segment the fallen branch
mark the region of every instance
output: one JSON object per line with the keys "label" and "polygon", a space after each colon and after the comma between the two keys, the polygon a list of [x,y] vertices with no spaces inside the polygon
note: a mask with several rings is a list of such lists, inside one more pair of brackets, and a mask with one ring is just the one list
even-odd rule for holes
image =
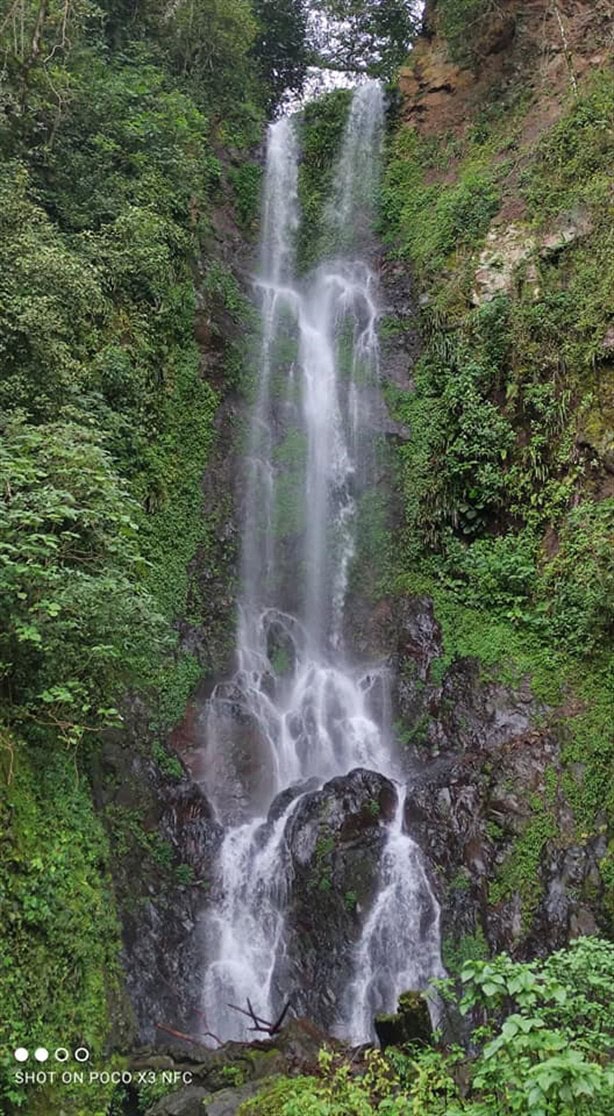
{"label": "fallen branch", "polygon": [[279,1032],[291,1004],[290,999],[286,1004],[281,1013],[275,1022],[268,1021],[256,1015],[249,999],[247,999],[247,1010],[235,1005],[228,1003],[228,1007],[251,1019],[253,1026],[249,1029],[252,1031],[265,1033],[272,1037]]}
{"label": "fallen branch", "polygon": [[156,1023],[156,1028],[176,1038],[193,1043],[200,1043],[203,1037],[212,1037],[221,1047],[223,1044],[222,1040],[212,1032],[208,1031],[201,1032],[199,1036],[192,1035],[182,1032],[164,1024]]}

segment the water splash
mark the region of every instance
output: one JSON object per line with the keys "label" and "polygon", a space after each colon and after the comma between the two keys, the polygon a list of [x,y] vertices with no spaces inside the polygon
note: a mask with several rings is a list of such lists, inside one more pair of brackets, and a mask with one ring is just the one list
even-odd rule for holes
{"label": "water splash", "polygon": [[445,976],[440,956],[439,909],[431,891],[418,847],[403,830],[405,794],[398,797],[395,819],[391,824],[380,867],[380,889],[366,920],[354,956],[355,976],[344,995],[344,1016],[339,1037],[350,1035],[356,1044],[372,1040],[374,1015],[394,1010],[401,994],[408,990],[424,989],[434,977]]}
{"label": "water splash", "polygon": [[[291,858],[286,839],[288,821],[302,792],[288,789],[310,780],[310,789],[360,766],[396,777],[391,737],[386,715],[386,669],[353,667],[344,637],[349,575],[355,553],[357,504],[371,480],[374,435],[370,425],[373,389],[378,377],[377,282],[367,258],[383,131],[383,92],[377,83],[367,82],[353,95],[327,220],[339,253],[301,282],[293,276],[297,209],[298,146],[293,121],[283,119],[269,128],[259,279],[262,337],[258,382],[250,426],[242,554],[242,584],[237,635],[237,672],[232,680],[218,685],[209,704],[205,761],[207,789],[220,820],[227,826],[205,929],[205,951],[209,960],[203,1001],[208,1028],[224,1039],[249,1035],[227,1003],[244,1004],[248,996],[260,1016],[273,1016],[278,1006],[274,975],[286,948],[284,914],[292,884]],[[340,1001],[339,1033],[361,1042],[371,1035],[374,1010],[392,1010],[400,990],[423,985],[439,970],[438,912],[415,845],[402,830],[403,803],[400,799],[382,857],[380,888],[354,951],[356,978]],[[276,795],[288,791],[289,798],[278,816],[266,817]]]}

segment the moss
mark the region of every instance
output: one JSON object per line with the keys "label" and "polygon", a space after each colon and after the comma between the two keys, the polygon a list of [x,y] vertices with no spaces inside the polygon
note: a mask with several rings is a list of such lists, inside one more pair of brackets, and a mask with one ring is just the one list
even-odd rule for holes
{"label": "moss", "polygon": [[309,889],[324,892],[330,892],[332,888],[332,856],[335,846],[335,841],[333,835],[324,833],[319,836],[316,843],[308,884]]}
{"label": "moss", "polygon": [[271,667],[275,675],[279,677],[286,675],[291,671],[292,664],[289,652],[287,648],[283,646],[276,647],[270,658]]}
{"label": "moss", "polygon": [[417,719],[414,724],[410,727],[402,721],[397,721],[393,727],[395,732],[395,737],[403,748],[421,747],[427,745],[431,719],[428,714],[421,714]]}
{"label": "moss", "polygon": [[466,869],[460,869],[448,883],[448,889],[452,892],[466,892],[470,887],[470,877]]}
{"label": "moss", "polygon": [[171,752],[159,742],[154,742],[152,753],[154,759],[161,772],[166,776],[177,781],[181,780],[184,775],[184,769],[177,755]]}
{"label": "moss", "polygon": [[602,208],[609,201],[611,181],[609,172],[614,156],[614,140],[610,125],[614,104],[614,78],[611,72],[606,69],[591,74],[583,89],[581,98],[571,104],[570,111],[550,129],[537,146],[532,159],[522,177],[521,189],[536,223],[542,223],[549,218],[583,203],[591,207]]}
{"label": "moss", "polygon": [[307,443],[303,432],[297,429],[290,429],[275,450],[275,461],[280,469],[277,480],[275,514],[274,524],[276,536],[281,539],[300,534],[304,526],[303,480],[307,451]]}
{"label": "moss", "polygon": [[[389,493],[377,488],[369,488],[358,497],[356,515],[356,550],[350,570],[350,585],[352,591],[372,600],[377,600],[388,591],[392,579],[396,553],[390,523],[391,514]],[[394,472],[395,462],[388,450],[384,448],[377,453],[382,469],[390,468]]]}
{"label": "moss", "polygon": [[[15,1064],[9,1054],[18,1044],[30,1048],[42,1041],[49,1048],[78,1046],[84,1042],[98,1063],[108,1055],[109,1036],[114,1025],[116,1040],[129,1040],[132,1024],[123,998],[119,958],[121,942],[109,870],[109,851],[103,827],[94,810],[86,780],[80,776],[70,751],[26,748],[22,740],[3,732],[0,756],[0,777],[4,785],[0,814],[0,895],[2,902],[2,1053],[0,1064],[0,1095],[22,1104],[27,1093],[11,1083]],[[66,1113],[78,1113],[89,1103],[99,1111],[107,1090],[53,1087],[53,1099],[43,1086],[27,1089],[28,1112],[43,1114],[60,1101]]]}
{"label": "moss", "polygon": [[541,881],[541,865],[543,853],[548,842],[555,840],[557,836],[556,818],[547,803],[535,796],[530,801],[532,813],[522,833],[515,841],[512,849],[489,887],[489,902],[495,905],[510,898],[516,893],[520,896],[523,925],[527,928],[543,894],[543,885]]}

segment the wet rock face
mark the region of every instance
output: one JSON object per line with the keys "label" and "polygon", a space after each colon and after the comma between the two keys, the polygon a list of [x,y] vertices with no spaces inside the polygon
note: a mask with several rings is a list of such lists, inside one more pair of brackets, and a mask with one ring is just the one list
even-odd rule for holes
{"label": "wet rock face", "polygon": [[397,631],[396,652],[400,659],[414,664],[417,676],[423,682],[428,680],[431,666],[443,653],[443,647],[441,630],[435,618],[432,603],[429,598],[419,597],[406,597],[401,600],[396,611],[396,623]]}
{"label": "wet rock face", "polygon": [[103,745],[90,774],[95,802],[110,830],[113,878],[122,924],[126,989],[133,1009],[139,1041],[155,1041],[160,1035],[157,1024],[186,1029],[198,1003],[203,967],[202,953],[195,933],[198,916],[207,895],[210,874],[223,833],[201,788],[178,768],[167,774],[153,759],[149,747],[142,746],[148,731],[136,706],[133,712],[133,735],[111,736]]}
{"label": "wet rock face", "polygon": [[274,977],[280,1003],[286,999],[290,989],[298,988],[292,999],[293,1011],[312,1019],[325,1028],[332,1028],[337,1020],[340,998],[352,974],[352,949],[377,888],[381,855],[386,838],[386,826],[393,818],[397,799],[394,785],[384,776],[360,768],[344,776],[335,778],[319,790],[304,796],[289,819],[286,831],[292,885],[286,923],[287,952]]}
{"label": "wet rock face", "polygon": [[394,716],[399,731],[400,753],[409,781],[404,824],[432,866],[434,886],[442,907],[443,962],[452,970],[469,954],[506,950],[521,958],[561,948],[577,933],[594,933],[598,928],[595,916],[604,889],[597,866],[605,851],[605,838],[598,838],[583,846],[577,842],[572,815],[562,788],[560,754],[565,741],[563,722],[534,697],[526,678],[511,687],[484,676],[478,661],[460,658],[443,670],[441,636],[428,598],[410,598],[397,608],[396,648],[392,658],[395,667]]}
{"label": "wet rock face", "polygon": [[172,743],[194,780],[206,790],[220,822],[225,826],[239,824],[250,817],[263,812],[270,797],[270,774],[271,764],[270,747],[256,720],[246,707],[245,697],[233,681],[221,682],[216,689],[216,701],[207,701],[205,694],[196,697],[188,709],[181,725],[173,732]]}
{"label": "wet rock face", "polygon": [[[144,894],[134,906],[127,895],[123,905],[123,935],[125,947],[126,986],[136,1013],[140,1038],[151,1041],[158,1037],[157,1025],[186,1026],[199,1006],[203,961],[196,931],[198,917],[208,889],[208,878],[222,838],[222,830],[213,818],[211,808],[200,788],[186,779],[167,791],[168,797],[157,827],[164,848],[169,848],[176,870],[171,863],[166,873],[159,870],[143,888]],[[141,886],[144,882],[140,867],[133,865]],[[129,875],[126,879],[127,890],[132,885]],[[179,867],[186,877],[177,875]]]}

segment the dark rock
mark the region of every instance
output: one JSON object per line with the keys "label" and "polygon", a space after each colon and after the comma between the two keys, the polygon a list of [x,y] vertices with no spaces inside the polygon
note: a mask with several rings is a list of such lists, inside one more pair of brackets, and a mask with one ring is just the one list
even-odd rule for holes
{"label": "dark rock", "polygon": [[269,799],[271,758],[269,743],[264,737],[256,720],[247,710],[241,693],[232,682],[218,687],[214,696],[204,709],[201,716],[202,733],[201,746],[196,758],[197,765],[192,768],[194,776],[204,781],[218,817],[225,826],[238,824],[249,816],[261,813]]}
{"label": "dark rock", "polygon": [[244,1102],[257,1095],[262,1087],[261,1083],[248,1083],[238,1087],[226,1089],[215,1095],[215,1097],[207,1101],[204,1107],[199,1110],[202,1116],[235,1116]]}
{"label": "dark rock", "polygon": [[[122,924],[124,953],[125,985],[136,1019],[136,1031],[140,1041],[154,1042],[159,1036],[158,1023],[185,1030],[198,1001],[199,974],[203,967],[202,952],[194,931],[203,904],[222,834],[205,794],[175,760],[176,772],[159,765],[153,757],[147,710],[136,700],[126,711],[124,733],[109,733],[98,753],[92,757],[90,774],[95,803],[110,824],[113,875]],[[163,865],[147,849],[161,848],[168,858]],[[117,831],[124,836],[119,848],[113,839]],[[121,1045],[125,1049],[131,1044],[124,1038]]]}
{"label": "dark rock", "polygon": [[186,1086],[181,1089],[163,1098],[155,1104],[153,1108],[149,1110],[150,1116],[203,1116],[204,1111],[210,1111],[203,1106],[208,1094],[207,1089],[197,1086]]}
{"label": "dark rock", "polygon": [[352,973],[352,949],[377,889],[380,859],[386,838],[386,824],[393,818],[397,799],[394,785],[384,776],[358,768],[346,776],[335,778],[318,791],[305,795],[289,818],[286,831],[292,886],[286,922],[287,948],[274,976],[280,1004],[292,990],[293,1009],[330,1030],[337,1021],[340,999]]}
{"label": "dark rock", "polygon": [[543,712],[543,706],[532,697],[527,682],[523,682],[515,690],[483,678],[479,661],[468,658],[457,660],[448,667],[440,683],[427,677],[435,658],[430,657],[437,645],[409,644],[409,654],[400,657],[398,677],[393,697],[396,720],[409,727],[406,755],[410,762],[422,764],[424,760],[442,753],[456,755],[487,751],[491,752],[529,732],[537,716]]}
{"label": "dark rock", "polygon": [[209,1093],[227,1088],[230,1082],[244,1084],[280,1074],[297,1073],[310,1073],[317,1068],[319,1050],[324,1045],[335,1041],[307,1019],[293,1018],[273,1038],[247,1043],[229,1042],[215,1049],[204,1046],[197,1042],[177,1038],[172,1045],[147,1048],[134,1055],[130,1064],[133,1070],[169,1069],[191,1074],[193,1084],[205,1087]]}
{"label": "dark rock", "polygon": [[287,1063],[287,1070],[298,1073],[307,1074],[315,1071],[318,1065],[319,1052],[324,1045],[334,1045],[334,1040],[307,1018],[296,1018],[291,1020],[274,1039],[275,1048],[279,1050],[285,1058]]}
{"label": "dark rock", "polygon": [[222,840],[223,830],[216,820],[212,808],[201,787],[186,780],[169,788],[166,799],[165,808],[160,824],[160,830],[163,836],[172,843],[176,842],[181,851],[182,863],[189,864],[197,878],[201,878],[209,872]]}
{"label": "dark rock", "polygon": [[428,680],[431,664],[443,654],[443,647],[441,630],[435,618],[432,601],[428,598],[420,597],[404,597],[399,603],[397,615],[398,630],[397,653],[404,660],[410,659],[416,666],[417,676],[423,681]]}
{"label": "dark rock", "polygon": [[292,801],[304,794],[311,791],[317,791],[320,782],[314,778],[301,783],[289,787],[276,796],[269,810],[267,817],[267,829],[275,823],[284,813]]}
{"label": "dark rock", "polygon": [[[604,890],[598,868],[599,853],[594,841],[584,846],[576,845],[573,817],[560,789],[561,747],[566,738],[560,720],[550,723],[547,709],[533,696],[527,678],[511,687],[485,675],[479,661],[467,658],[454,661],[439,677],[432,664],[441,656],[440,636],[430,603],[424,598],[411,598],[398,606],[396,667],[397,679],[393,694],[395,719],[400,728],[402,759],[410,780],[405,807],[405,827],[433,867],[432,883],[442,906],[441,921],[445,964],[453,968],[468,954],[507,950],[521,959],[562,947],[581,926],[596,931],[595,900]],[[493,885],[516,855],[516,844],[534,821],[536,809],[542,811],[544,838],[537,850],[538,862],[534,879],[515,886],[513,880],[497,902],[493,901]],[[547,835],[557,833],[556,844]],[[552,779],[559,788],[553,795]]]}
{"label": "dark rock", "polygon": [[259,1093],[266,1079],[293,1073],[309,1074],[317,1070],[319,1052],[323,1045],[335,1045],[335,1041],[306,1019],[291,1019],[281,1032],[269,1040],[250,1043],[227,1043],[215,1050],[185,1041],[179,1041],[167,1051],[143,1051],[131,1060],[133,1070],[172,1069],[191,1075],[192,1083],[174,1091],[159,1101],[149,1112],[149,1116],[233,1116],[243,1102]]}
{"label": "dark rock", "polygon": [[387,1015],[381,1014],[376,1016],[374,1021],[375,1029],[380,1045],[384,1050],[389,1046],[400,1046],[410,1044],[416,1044],[427,1045],[431,1043],[433,1035],[431,1020],[428,1005],[422,993],[409,991],[400,996],[397,1013]]}

